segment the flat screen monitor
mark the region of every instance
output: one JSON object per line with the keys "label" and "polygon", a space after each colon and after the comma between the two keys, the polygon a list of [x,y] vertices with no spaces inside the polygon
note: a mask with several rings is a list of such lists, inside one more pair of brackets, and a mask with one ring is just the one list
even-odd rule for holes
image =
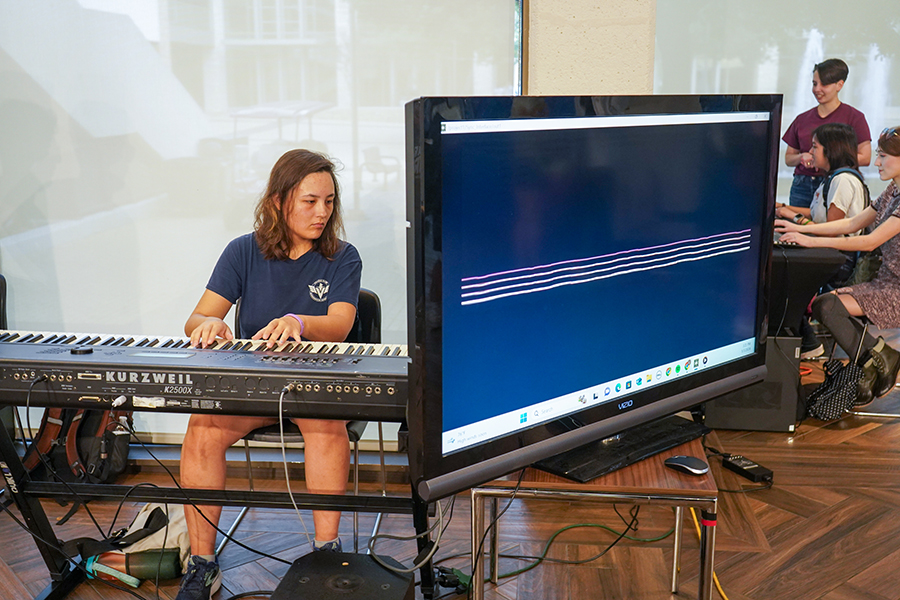
{"label": "flat screen monitor", "polygon": [[425,501],[444,497],[581,445],[689,407],[765,378],[766,304],[782,101],[781,95],[651,96],[597,97],[425,97],[406,104],[410,382],[409,459],[414,488]]}

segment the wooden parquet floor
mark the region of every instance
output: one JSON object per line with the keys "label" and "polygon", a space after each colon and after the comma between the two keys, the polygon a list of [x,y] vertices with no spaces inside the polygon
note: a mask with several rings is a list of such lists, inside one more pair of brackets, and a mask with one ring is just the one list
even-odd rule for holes
{"label": "wooden parquet floor", "polygon": [[[900,600],[900,419],[849,416],[831,424],[807,420],[793,434],[718,430],[707,438],[708,445],[745,456],[775,471],[771,490],[721,494],[717,532],[716,573],[729,600]],[[579,561],[602,555],[581,565],[548,562],[487,587],[488,600],[621,599],[628,600],[696,598],[698,543],[687,514],[679,594],[669,593],[672,558],[672,535],[656,541],[624,540],[604,554],[616,535],[598,525],[622,532],[630,506],[618,505],[619,514],[605,505],[516,500],[501,519],[502,574],[511,573],[530,564],[513,556],[539,556],[554,533],[573,524],[587,524],[561,532],[546,552],[549,559]],[[254,509],[249,512],[236,535],[242,542],[276,557],[261,557],[230,543],[219,557],[224,573],[222,600],[242,592],[275,589],[291,562],[309,549],[298,517],[289,511]],[[50,582],[34,544],[7,514],[0,517],[0,597],[10,600],[32,599]],[[436,557],[441,564],[469,572],[469,495],[458,495]],[[635,538],[651,539],[665,536],[673,527],[673,512],[666,507],[642,506]],[[83,583],[68,597],[74,600],[123,599],[136,597],[95,583]],[[377,545],[377,550],[409,566],[417,552],[413,541],[384,540]],[[96,535],[96,530],[83,510],[59,530],[59,538]],[[709,458],[719,487],[731,490],[756,486],[721,468],[719,459]],[[156,587],[147,581],[135,592],[142,598],[171,600],[177,592],[177,580]],[[414,534],[410,516],[385,516],[381,532],[404,536]],[[900,414],[900,392],[895,391],[866,408]],[[101,526],[109,527],[116,505],[94,501],[90,507]],[[128,484],[145,481],[168,486],[165,474],[145,470],[127,477]],[[343,515],[342,535],[346,548],[351,545],[351,517]],[[127,524],[140,506],[126,503],[118,522]],[[67,510],[48,500],[44,503],[52,521]],[[257,488],[280,489],[282,482],[274,479],[257,482]],[[361,515],[361,532],[370,532],[375,516]],[[238,510],[228,507],[221,520],[226,528]],[[438,592],[448,598],[466,598],[445,587]],[[228,486],[246,490],[246,482],[235,477]],[[404,494],[403,485],[392,485],[390,493]],[[305,513],[306,526],[312,528],[310,516]]]}

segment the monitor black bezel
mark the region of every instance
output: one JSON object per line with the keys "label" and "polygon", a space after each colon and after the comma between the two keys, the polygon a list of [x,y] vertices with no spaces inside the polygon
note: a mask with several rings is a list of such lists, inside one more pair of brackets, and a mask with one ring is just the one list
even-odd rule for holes
{"label": "monitor black bezel", "polygon": [[434,282],[434,260],[439,254],[441,220],[433,218],[440,210],[440,126],[443,121],[497,119],[498,110],[527,119],[537,97],[460,97],[421,98],[406,104],[407,174],[409,351],[411,357],[408,412],[410,472],[414,488],[424,500],[437,499],[482,483],[537,461],[650,420],[682,410],[765,378],[765,357],[767,305],[771,253],[761,250],[771,248],[782,104],[781,94],[757,95],[682,95],[538,97],[542,106],[556,107],[535,116],[540,118],[653,114],[687,114],[711,112],[704,107],[715,107],[714,112],[769,112],[768,151],[763,218],[760,248],[756,327],[759,342],[754,355],[628,396],[635,399],[630,409],[622,411],[611,405],[600,405],[578,412],[578,426],[565,419],[536,426],[446,456],[442,454],[441,315],[440,281]]}

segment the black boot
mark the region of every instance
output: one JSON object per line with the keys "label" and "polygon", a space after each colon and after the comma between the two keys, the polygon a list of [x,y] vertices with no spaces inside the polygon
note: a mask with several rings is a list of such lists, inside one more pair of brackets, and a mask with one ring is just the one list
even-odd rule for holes
{"label": "black boot", "polygon": [[898,373],[900,370],[900,353],[885,343],[882,337],[878,337],[875,347],[870,350],[870,355],[874,362],[878,376],[872,388],[873,395],[876,397],[882,397],[891,391],[895,386]]}
{"label": "black boot", "polygon": [[862,406],[871,403],[874,399],[873,389],[876,384],[878,376],[878,372],[875,359],[867,352],[860,360],[858,364],[863,368],[863,375],[857,385],[857,397],[854,402],[854,406]]}

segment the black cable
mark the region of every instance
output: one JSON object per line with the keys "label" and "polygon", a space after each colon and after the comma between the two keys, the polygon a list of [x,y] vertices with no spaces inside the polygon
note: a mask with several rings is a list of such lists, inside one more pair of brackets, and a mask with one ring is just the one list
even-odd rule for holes
{"label": "black cable", "polygon": [[[197,510],[198,514],[219,532],[239,546],[256,554],[288,565],[293,564],[288,561],[255,549],[230,536],[210,521],[179,484],[170,470],[152,452],[137,435],[131,426],[126,422],[121,422],[130,434],[166,472],[191,505]],[[35,452],[47,471],[68,489],[71,494],[81,503],[103,539],[107,539],[110,534],[104,534],[103,528],[99,524],[83,499],[56,471],[36,447]],[[98,577],[88,572],[84,566],[76,562],[66,555],[62,548],[45,541],[30,530],[13,515],[9,513],[19,525],[35,538],[54,548],[64,556],[66,560],[86,573],[88,583],[94,578],[113,587],[129,593],[142,600],[147,599],[130,590]],[[25,402],[27,430],[31,432],[30,413],[30,398],[34,385],[47,379],[46,375],[42,374],[34,379],[29,386]],[[139,487],[147,485],[154,487],[159,487],[152,484],[141,483],[131,487],[121,499],[109,531],[111,532],[122,506],[130,493]],[[161,551],[157,567],[156,588],[156,599],[159,600],[159,576],[163,555]],[[168,537],[168,512],[164,538]],[[32,437],[29,444],[35,444]],[[9,511],[4,505],[3,510]]]}
{"label": "black cable", "polygon": [[[445,512],[452,510],[457,496],[453,496],[449,502],[450,508],[443,511],[439,501],[437,505],[437,521],[425,530],[412,536],[402,536],[387,534],[377,534],[370,537],[367,546],[369,550],[369,555],[381,566],[390,571],[400,574],[410,573],[420,569],[430,562],[438,550],[441,538],[446,529],[444,522]],[[382,560],[375,550],[375,544],[378,540],[387,539],[402,541],[409,541],[427,537],[442,524],[443,526],[434,540],[429,540],[425,543],[431,545],[426,553],[427,544],[415,559],[413,568],[398,568]]]}
{"label": "black cable", "polygon": [[129,424],[124,425],[131,435],[142,447],[163,469],[168,475],[177,488],[192,507],[197,510],[198,514],[217,531],[242,548],[260,556],[274,560],[287,565],[291,565],[292,563],[276,556],[257,550],[228,535],[228,533],[222,530],[207,517],[188,494],[181,486],[172,472],[146,445],[138,436],[134,430]]}
{"label": "black cable", "polygon": [[[476,550],[476,552],[472,557],[471,561],[472,575],[473,580],[476,570],[476,560],[481,560],[483,548],[485,542],[488,534],[503,515],[510,507],[515,499],[524,478],[526,469],[523,468],[520,472],[518,480],[514,489],[512,495],[503,510],[488,524]],[[472,598],[472,589],[476,582],[471,580],[466,593],[467,600]]]}
{"label": "black cable", "polygon": [[704,434],[701,439],[701,443],[704,449],[707,453],[707,457],[714,455],[724,458],[732,456],[706,444],[706,438],[708,434]]}
{"label": "black cable", "polygon": [[[164,550],[168,541],[168,531],[170,520],[168,510],[168,503],[162,503],[165,508],[166,521],[162,544],[161,544],[154,583],[156,588],[156,599],[160,600],[160,595],[159,578],[164,554]],[[159,488],[156,484],[146,482],[143,482],[132,485],[125,493],[119,502],[118,506],[108,529],[107,539],[113,538],[113,529],[123,506],[125,502],[132,492],[141,487],[148,487]],[[120,535],[124,535],[128,528],[127,527],[116,532],[116,538]]]}
{"label": "black cable", "polygon": [[[125,494],[119,502],[115,515],[106,534],[88,507],[86,502],[80,496],[56,471],[36,447],[34,451],[49,474],[51,474],[60,482],[77,498],[96,527],[103,541],[112,538],[113,528],[123,506],[131,492],[139,487],[146,486],[158,487],[153,484],[141,483],[132,486]],[[28,431],[32,431],[30,420],[30,396],[35,384],[46,379],[46,375],[41,375],[31,382],[26,398],[25,408]],[[79,566],[88,576],[88,581],[95,578],[108,584],[113,583],[93,575],[82,566],[66,556],[66,560]],[[159,600],[159,575],[161,568],[163,554],[161,551],[157,568],[157,576],[155,582],[157,600]],[[163,548],[168,536],[168,513],[165,527]],[[113,584],[118,590],[131,591]],[[40,539],[39,537],[25,527],[33,537]],[[30,438],[30,444],[34,445],[34,439]],[[25,434],[23,429],[23,440],[25,440]],[[61,553],[65,554],[62,549],[58,548]]]}
{"label": "black cable", "polygon": [[[762,486],[750,488],[734,489],[730,489],[718,488],[718,491],[730,493],[745,493],[770,489],[774,486],[774,481],[770,481]],[[703,435],[701,444],[707,453],[707,457],[713,456],[717,456],[723,459],[731,457],[733,455],[721,451],[715,448],[706,445],[706,435]]]}
{"label": "black cable", "polygon": [[[593,556],[586,559],[575,560],[557,559],[548,559],[544,556],[540,556],[530,565],[507,574],[505,576],[519,575],[536,567],[545,561],[568,565],[576,565],[589,563],[600,558],[606,554],[623,539],[629,530],[634,530],[638,515],[640,510],[640,506],[635,506],[636,510],[633,511],[633,516],[632,521],[619,536],[603,550]],[[549,540],[544,550],[545,555],[557,536],[565,530],[560,530]]]}
{"label": "black cable", "polygon": [[238,600],[243,598],[256,597],[271,597],[275,591],[261,590],[254,591],[239,593],[230,597],[225,600]]}
{"label": "black cable", "polygon": [[[572,565],[586,564],[603,556],[624,538],[647,542],[658,541],[674,533],[675,528],[670,529],[666,534],[660,537],[644,540],[627,536],[628,531],[637,531],[637,526],[640,506],[634,505],[630,508],[631,522],[625,521],[626,529],[620,533],[607,526],[588,524],[581,524],[569,526],[561,529],[554,533],[548,541],[541,556],[518,555],[499,553],[498,557],[516,560],[527,560],[536,562],[526,567],[500,576],[505,578],[523,573],[534,568],[543,562]],[[586,559],[572,560],[550,558],[545,555],[556,538],[565,531],[572,528],[585,526],[600,527],[617,535],[616,539],[600,553]],[[439,564],[446,561],[471,555],[467,552],[442,557],[434,563]],[[445,598],[461,592],[454,590],[438,598]],[[471,586],[476,583],[470,580],[467,592],[471,594]],[[444,573],[448,573],[455,570],[447,569]],[[617,514],[622,518],[621,514],[616,510]],[[618,506],[614,504],[614,509]],[[496,523],[496,519],[492,524]]]}
{"label": "black cable", "polygon": [[119,585],[111,581],[98,577],[90,572],[79,562],[77,562],[67,555],[59,545],[57,540],[51,541],[45,539],[34,532],[24,523],[7,507],[0,503],[0,508],[8,514],[16,524],[33,538],[41,542],[46,546],[60,554],[67,562],[84,573],[86,577],[85,581],[91,588],[96,590],[94,583],[96,581],[108,586],[127,593],[141,600],[149,600],[131,589]]}
{"label": "black cable", "polygon": [[637,513],[635,510],[638,506],[632,504],[629,510],[629,514],[632,519],[633,527],[629,527],[629,523],[619,512],[617,504],[613,504],[613,509],[616,514],[627,528],[626,530],[631,529],[636,532],[639,524],[637,520]]}
{"label": "black cable", "polygon": [[[69,492],[81,503],[89,517],[97,529],[101,537],[104,536],[103,530],[87,505],[87,503],[71,486],[68,482],[63,479],[51,465],[39,449],[35,447],[35,453],[40,461],[46,469],[47,473],[51,475],[66,487]],[[26,413],[26,420],[29,432],[32,431],[30,420],[30,399],[33,388],[36,383],[47,380],[47,376],[42,374],[34,379],[30,384],[26,396],[26,401],[25,405]],[[34,445],[33,437],[30,444]]]}
{"label": "black cable", "polygon": [[27,440],[23,423],[21,419],[20,412],[17,407],[12,410],[15,417],[16,423],[18,426],[22,441],[24,447],[27,448]]}
{"label": "black cable", "polygon": [[[112,537],[113,533],[113,529],[123,506],[125,502],[132,492],[142,487],[147,487],[158,488],[159,486],[155,484],[147,482],[141,482],[131,486],[128,491],[126,491],[119,503],[107,533],[107,537]],[[124,528],[122,531],[128,528]]]}

